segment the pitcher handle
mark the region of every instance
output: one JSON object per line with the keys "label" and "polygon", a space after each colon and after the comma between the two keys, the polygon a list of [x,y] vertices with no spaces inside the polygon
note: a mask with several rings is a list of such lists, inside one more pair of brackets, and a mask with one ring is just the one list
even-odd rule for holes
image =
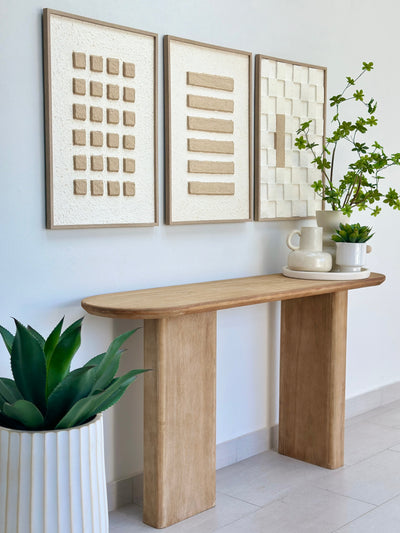
{"label": "pitcher handle", "polygon": [[293,230],[288,236],[286,242],[288,247],[294,251],[299,250],[301,246],[297,246],[293,244],[291,240],[294,235],[299,235],[300,238],[301,236],[301,232],[298,230]]}

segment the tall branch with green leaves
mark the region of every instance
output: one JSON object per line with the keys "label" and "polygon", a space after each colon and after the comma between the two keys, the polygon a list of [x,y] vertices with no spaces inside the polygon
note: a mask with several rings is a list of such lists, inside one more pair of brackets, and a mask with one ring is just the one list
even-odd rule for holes
{"label": "tall branch with green leaves", "polygon": [[[395,189],[391,187],[385,194],[379,191],[380,182],[386,177],[382,174],[388,167],[400,165],[400,153],[386,154],[383,147],[376,141],[370,146],[359,140],[359,136],[364,134],[372,127],[377,125],[378,121],[374,114],[377,108],[377,103],[373,98],[366,99],[363,89],[356,89],[350,96],[349,91],[365,73],[373,69],[373,62],[363,62],[362,69],[357,77],[346,77],[346,85],[341,93],[330,98],[330,105],[335,111],[332,121],[335,129],[322,146],[320,153],[317,152],[319,145],[312,141],[310,133],[311,120],[302,123],[297,131],[295,146],[300,150],[309,150],[313,156],[312,162],[322,172],[322,178],[313,182],[311,186],[317,194],[335,210],[350,216],[355,208],[360,211],[369,210],[373,216],[377,216],[381,211],[381,206],[372,204],[383,203],[395,209],[400,210],[400,200],[399,195]],[[341,141],[345,141],[351,145],[351,151],[355,153],[356,159],[348,165],[348,170],[340,180],[335,180],[334,167],[336,152]],[[366,111],[366,117],[358,116],[354,121],[341,119],[342,107],[344,103],[352,100],[360,102]]]}

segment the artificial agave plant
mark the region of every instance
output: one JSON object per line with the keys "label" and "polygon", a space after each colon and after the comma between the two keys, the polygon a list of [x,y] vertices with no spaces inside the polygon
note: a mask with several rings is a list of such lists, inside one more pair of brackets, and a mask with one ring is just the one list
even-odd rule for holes
{"label": "artificial agave plant", "polygon": [[71,362],[81,343],[81,325],[83,319],[79,319],[62,332],[63,318],[46,339],[31,327],[26,327],[15,319],[16,331],[15,336],[0,325],[0,333],[11,356],[11,367],[14,379],[0,378],[0,425],[14,429],[31,430],[42,430],[63,429],[81,425],[117,402],[131,383],[135,380],[137,375],[146,371],[141,369],[132,370],[120,377],[115,377],[122,352],[121,345],[137,330],[132,330],[117,337],[110,345],[107,351],[94,357],[81,368],[70,371]]}
{"label": "artificial agave plant", "polygon": [[344,224],[340,223],[339,227],[336,231],[336,234],[332,234],[332,240],[336,242],[359,243],[365,243],[375,234],[371,234],[372,228],[366,226],[362,226],[358,223],[352,224]]}

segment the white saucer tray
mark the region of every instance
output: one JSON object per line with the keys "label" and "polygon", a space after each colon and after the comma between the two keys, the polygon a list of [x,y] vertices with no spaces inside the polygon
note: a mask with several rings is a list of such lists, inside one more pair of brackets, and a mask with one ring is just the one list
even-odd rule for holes
{"label": "white saucer tray", "polygon": [[362,268],[361,271],[355,272],[321,272],[299,271],[293,270],[286,266],[285,265],[282,269],[283,275],[289,277],[298,279],[321,280],[332,281],[365,279],[370,276],[370,272],[367,268]]}

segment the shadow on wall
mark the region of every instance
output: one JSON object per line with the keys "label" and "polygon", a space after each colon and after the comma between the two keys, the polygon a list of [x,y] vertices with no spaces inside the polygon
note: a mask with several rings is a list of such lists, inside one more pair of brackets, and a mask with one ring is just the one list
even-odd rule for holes
{"label": "shadow on wall", "polygon": [[[108,411],[105,417],[106,463],[107,481],[114,481],[130,477],[143,471],[143,405],[144,375],[139,375],[136,380],[128,389],[120,401]],[[131,329],[140,328],[124,345],[126,351],[122,354],[118,376],[132,369],[143,368],[144,351],[143,346],[143,320],[118,319],[113,321],[113,338]]]}
{"label": "shadow on wall", "polygon": [[267,444],[269,449],[277,450],[278,442],[277,426],[279,422],[279,369],[280,347],[280,312],[281,306],[280,302],[272,302],[267,305],[266,338],[267,353],[266,384],[267,390],[266,394],[267,400],[267,413],[266,427],[270,428],[269,435],[270,440]]}

